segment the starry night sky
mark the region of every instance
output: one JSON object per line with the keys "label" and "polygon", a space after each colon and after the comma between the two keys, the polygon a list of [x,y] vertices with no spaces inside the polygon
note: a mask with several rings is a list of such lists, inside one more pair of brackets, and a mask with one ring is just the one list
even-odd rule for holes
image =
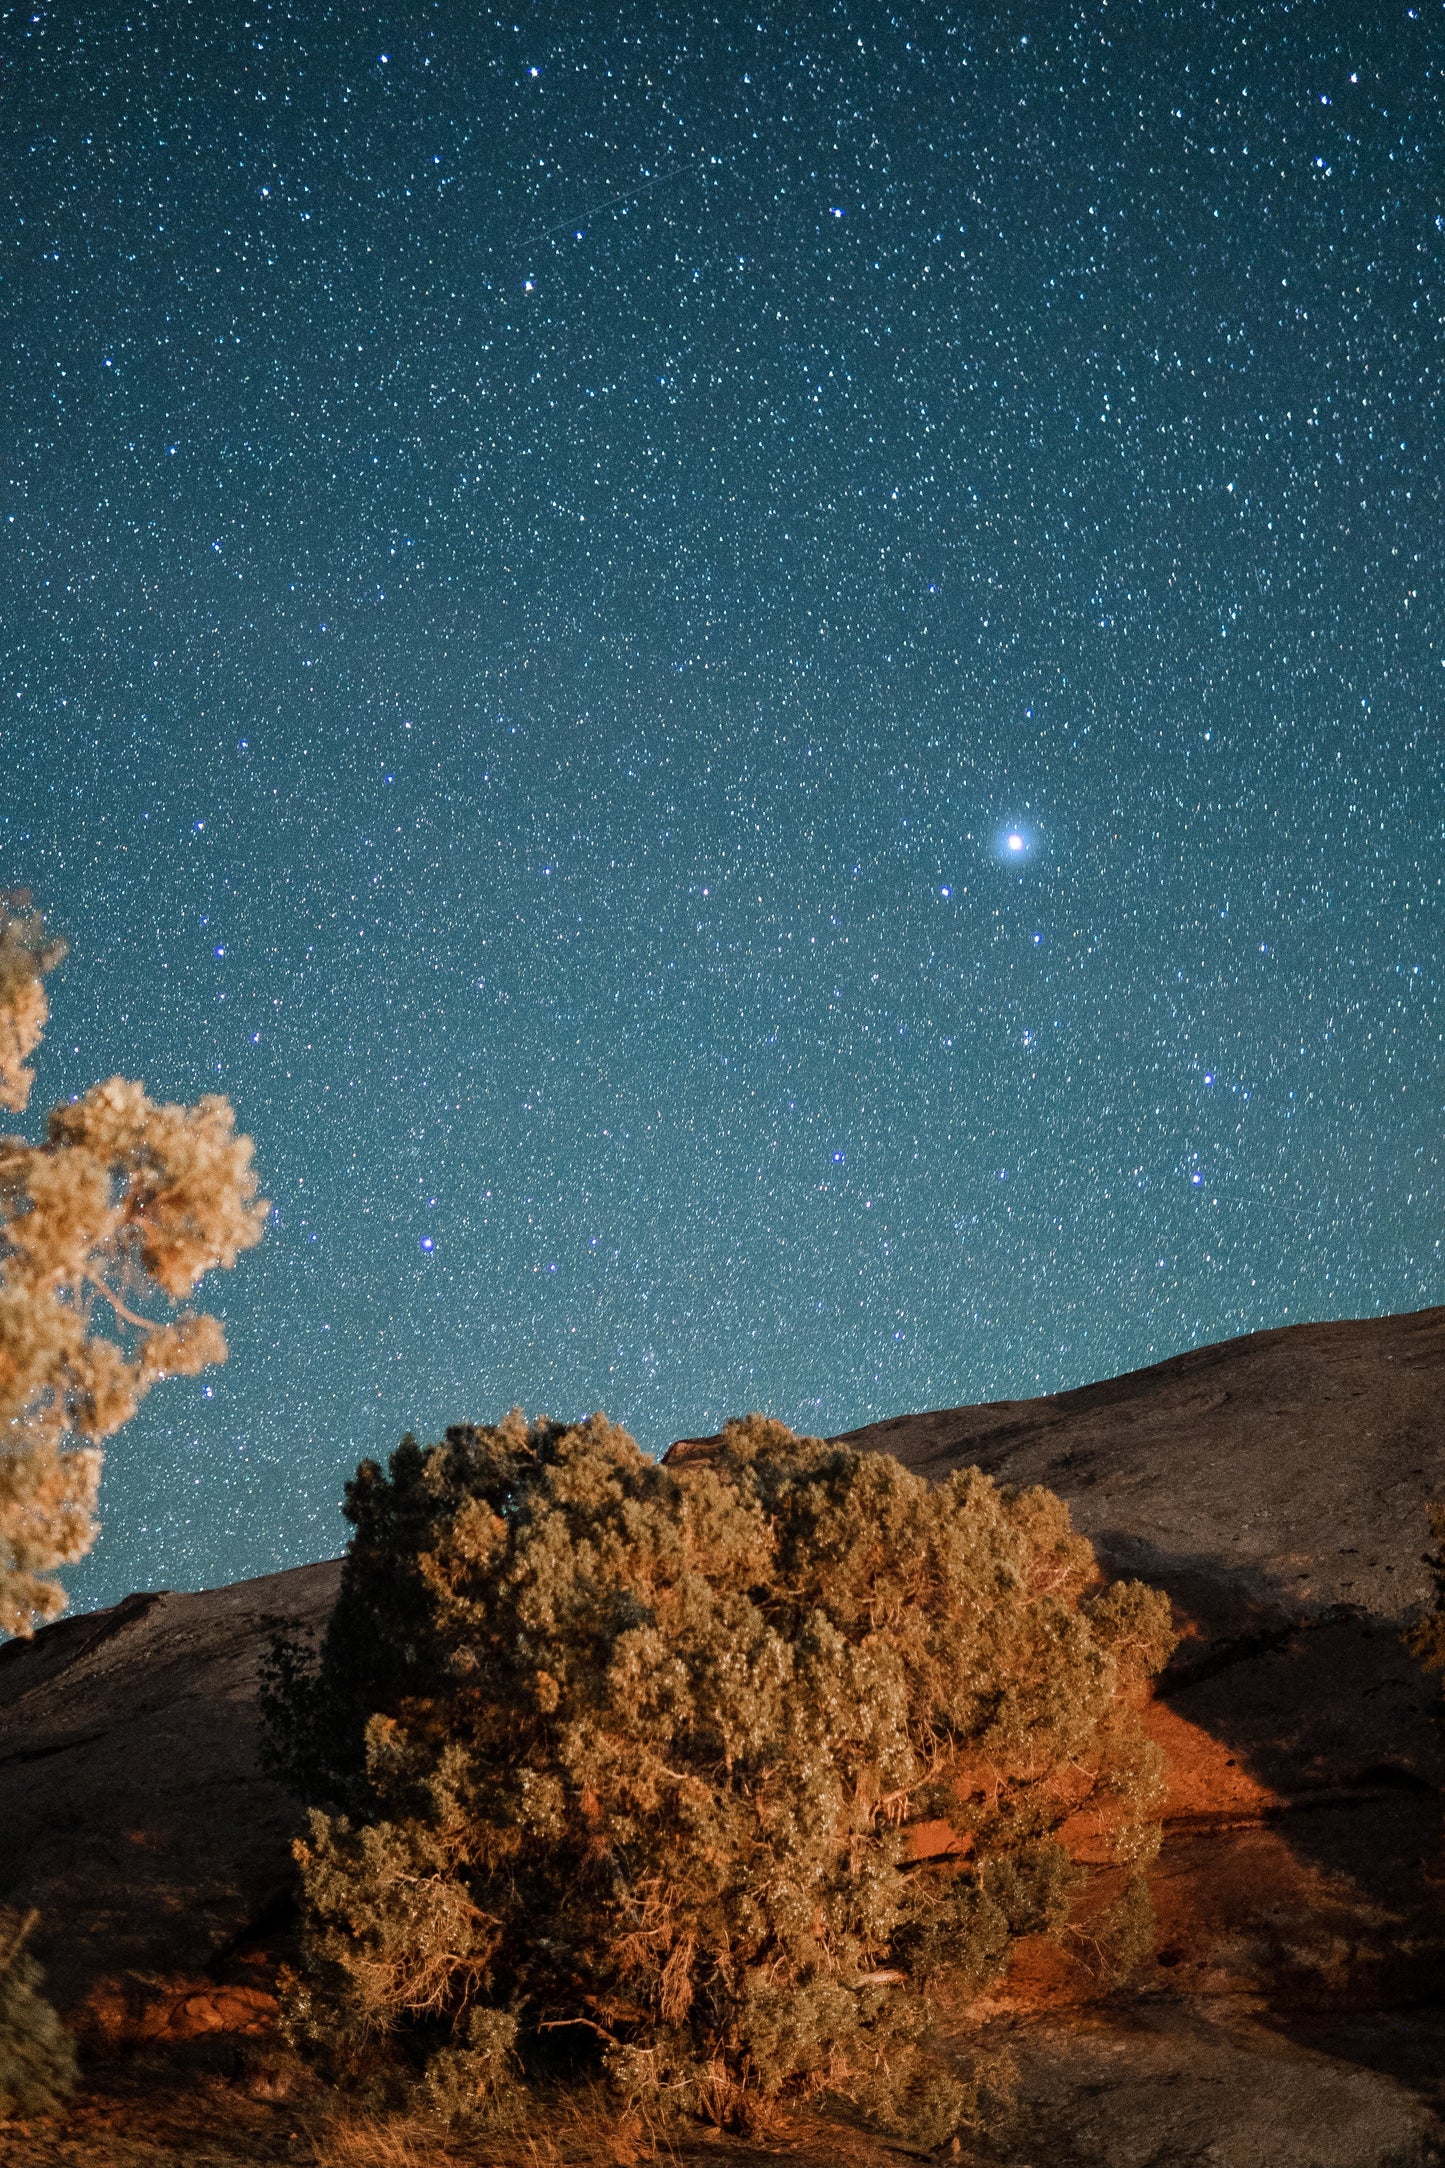
{"label": "starry night sky", "polygon": [[49,6],[2,7],[6,457],[0,499],[0,880],[31,883],[70,942],[33,1109],[121,1069],[161,1096],[231,1093],[278,1211],[263,1248],[211,1287],[235,1349],[227,1370],[164,1387],[109,1451],[103,1542],[70,1584],[83,1605],[144,1585],[202,1585],[335,1551],[341,1477],[411,1427],[603,1406],[652,1449],[755,1405],[825,1432],[903,1410],[1053,1390],[1261,1326],[1422,1306],[1444,1298],[1439,1014],[1445,657],[1440,608],[1445,10],[1428,4],[799,5],[789,9],[202,4]]}

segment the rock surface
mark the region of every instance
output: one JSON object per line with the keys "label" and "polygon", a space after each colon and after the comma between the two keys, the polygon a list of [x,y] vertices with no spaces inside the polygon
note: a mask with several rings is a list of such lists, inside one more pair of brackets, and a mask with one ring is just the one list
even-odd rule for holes
{"label": "rock surface", "polygon": [[1263,2026],[1207,2006],[1155,2005],[1132,2012],[1036,2026],[1017,2043],[1025,2107],[1021,2127],[997,2157],[1015,2168],[1286,2168],[1408,2168],[1437,2160],[1438,2123],[1416,2086],[1345,2055],[1301,2046]]}
{"label": "rock surface", "polygon": [[[991,2157],[1015,2167],[1381,2168],[1445,2159],[1445,1922],[1442,1918],[1440,1694],[1401,1647],[1399,1625],[1427,1596],[1425,1506],[1445,1493],[1445,1310],[1411,1316],[1263,1333],[1057,1397],[898,1418],[849,1435],[935,1478],[968,1461],[1011,1483],[1045,1482],[1063,1495],[1108,1566],[1166,1587],[1185,1637],[1149,1716],[1171,1772],[1164,1848],[1153,1873],[1159,1952],[1126,2001],[1104,1998],[1086,1963],[1026,1952],[990,2013],[989,2031],[1011,2042],[1024,2078],[1022,2121]],[[256,1675],[274,1627],[324,1623],[338,1580],[335,1562],[199,1595],[147,1594],[0,1649],[0,1901],[41,1907],[51,1993],[92,2034],[153,2044],[264,2031],[278,1939],[284,1936],[293,1810],[256,1765]],[[707,1452],[709,1440],[675,1446],[678,1459]]]}
{"label": "rock surface", "polygon": [[1214,1637],[1321,1616],[1341,1604],[1394,1620],[1428,1595],[1425,1506],[1445,1494],[1445,1307],[1383,1319],[1282,1328],[1194,1351],[1120,1378],[1049,1397],[898,1417],[847,1434],[847,1443],[888,1452],[932,1479],[968,1462],[1013,1485],[1044,1483],[1069,1500],[1075,1520],[1113,1571],[1137,1574],[1171,1588],[1201,1629]]}
{"label": "rock surface", "polygon": [[256,1682],[275,1627],[322,1627],[334,1600],[340,1568],[336,1560],[199,1594],[136,1594],[107,1611],[64,1619],[0,1651],[0,1904],[38,1907],[42,1918],[34,1941],[53,2000],[86,2031],[131,2039],[247,2026],[266,2020],[271,1998],[247,1977],[248,1946],[286,1904],[295,1807],[259,1770]]}

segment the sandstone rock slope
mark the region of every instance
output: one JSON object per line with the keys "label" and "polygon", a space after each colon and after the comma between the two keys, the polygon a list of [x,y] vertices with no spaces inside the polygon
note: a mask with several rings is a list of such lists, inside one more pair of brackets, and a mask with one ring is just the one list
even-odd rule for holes
{"label": "sandstone rock slope", "polygon": [[234,2023],[256,2005],[243,1984],[219,1993],[226,1958],[287,1894],[294,1807],[259,1771],[256,1677],[274,1626],[322,1626],[334,1600],[340,1563],[328,1562],[202,1594],[141,1593],[104,1612],[68,1618],[0,1650],[0,1903],[40,1907],[37,1943],[52,1998],[84,2027],[129,2037]]}
{"label": "sandstone rock slope", "polygon": [[1123,1377],[1040,1399],[901,1416],[846,1434],[849,1443],[890,1453],[931,1477],[970,1461],[1010,1484],[1045,1483],[1068,1498],[1077,1524],[1116,1569],[1142,1573],[1190,1593],[1212,1627],[1246,1619],[1317,1616],[1342,1603],[1395,1619],[1429,1592],[1423,1561],[1426,1504],[1445,1495],[1445,1308],[1400,1317],[1288,1327],[1200,1349]]}

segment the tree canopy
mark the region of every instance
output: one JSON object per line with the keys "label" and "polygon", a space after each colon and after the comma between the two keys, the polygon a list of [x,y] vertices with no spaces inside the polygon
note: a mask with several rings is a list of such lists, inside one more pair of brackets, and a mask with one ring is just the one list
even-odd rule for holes
{"label": "tree canopy", "polygon": [[[130,1419],[153,1386],[166,1376],[191,1375],[227,1357],[219,1319],[188,1306],[187,1299],[208,1270],[233,1267],[240,1252],[260,1241],[269,1208],[258,1196],[250,1138],[237,1134],[231,1105],[221,1094],[206,1094],[191,1106],[154,1103],[140,1084],[117,1076],[52,1109],[40,1144],[16,1135],[0,1137],[0,1632],[24,1633],[65,1606],[56,1571],[83,1558],[94,1540],[103,1442]],[[43,977],[65,954],[26,893],[0,897],[0,1108],[24,1112],[35,1077],[28,1065],[49,1017]]]}

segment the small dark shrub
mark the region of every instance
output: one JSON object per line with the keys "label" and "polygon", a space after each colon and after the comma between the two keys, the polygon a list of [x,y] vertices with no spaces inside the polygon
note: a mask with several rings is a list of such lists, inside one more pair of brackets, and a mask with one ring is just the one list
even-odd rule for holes
{"label": "small dark shrub", "polygon": [[[300,1860],[306,1955],[288,2002],[293,2035],[343,2078],[409,2072],[438,2107],[498,2118],[516,2113],[526,2067],[590,2053],[624,2095],[652,2115],[671,2105],[735,2125],[780,2096],[833,2091],[885,2125],[939,2143],[975,2113],[978,2092],[924,2052],[933,2016],[996,1978],[1020,1935],[1063,1932],[1077,1876],[1057,1832],[1082,1814],[1113,1858],[1142,1862],[1156,1846],[1157,1761],[1140,1734],[1136,1701],[1171,1647],[1166,1600],[1136,1584],[1102,1587],[1090,1547],[1047,1491],[1009,1492],[969,1469],[932,1488],[887,1457],[843,1450],[755,1416],[728,1426],[712,1459],[660,1468],[600,1415],[572,1428],[513,1416],[494,1429],[457,1428],[427,1451],[406,1439],[385,1471],[367,1462],[347,1491],[354,1538],[318,1668],[281,1653],[269,1693],[272,1754],[314,1806]],[[953,1831],[951,1851],[920,1862],[909,1831],[924,1822]]]}
{"label": "small dark shrub", "polygon": [[37,1916],[0,1912],[0,2119],[49,2113],[74,2089],[77,2074],[72,2042],[53,2007],[41,1993],[41,1968],[25,1946]]}
{"label": "small dark shrub", "polygon": [[1437,1503],[1427,1508],[1432,1544],[1425,1557],[1433,1586],[1433,1604],[1402,1635],[1406,1645],[1426,1670],[1445,1672],[1445,1504]]}

